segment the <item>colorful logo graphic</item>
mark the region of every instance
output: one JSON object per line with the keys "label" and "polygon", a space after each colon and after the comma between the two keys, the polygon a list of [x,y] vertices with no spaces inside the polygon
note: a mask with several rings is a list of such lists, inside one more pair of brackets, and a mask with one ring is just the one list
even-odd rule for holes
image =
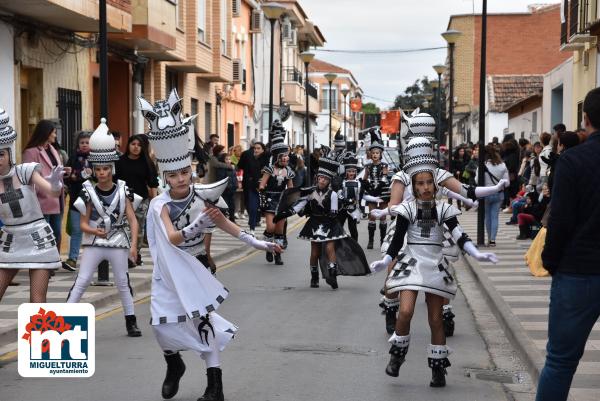
{"label": "colorful logo graphic", "polygon": [[24,377],[89,377],[93,375],[95,368],[95,310],[91,304],[61,304],[23,304],[19,306],[18,313],[19,336],[18,349],[18,366],[19,374]]}

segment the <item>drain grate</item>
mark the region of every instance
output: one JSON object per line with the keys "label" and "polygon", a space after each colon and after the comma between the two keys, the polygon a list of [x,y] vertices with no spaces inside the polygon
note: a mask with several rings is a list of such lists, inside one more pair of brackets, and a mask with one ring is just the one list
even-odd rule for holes
{"label": "drain grate", "polygon": [[514,372],[505,370],[493,369],[467,368],[465,370],[465,376],[473,378],[480,380],[497,382],[504,384],[509,384],[522,383],[524,379],[523,378],[523,374],[520,372]]}

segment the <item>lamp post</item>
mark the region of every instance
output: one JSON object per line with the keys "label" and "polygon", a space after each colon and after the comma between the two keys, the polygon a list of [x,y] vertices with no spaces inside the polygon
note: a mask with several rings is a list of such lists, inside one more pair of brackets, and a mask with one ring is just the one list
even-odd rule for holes
{"label": "lamp post", "polygon": [[[485,147],[485,96],[486,62],[487,23],[487,0],[483,0],[482,9],[481,47],[480,81],[479,94],[479,138],[478,181],[478,185],[483,186],[485,183],[484,179],[485,171]],[[484,245],[485,241],[484,232],[485,202],[481,202],[478,210],[477,231],[477,241],[478,245]]]}
{"label": "lamp post", "polygon": [[438,161],[441,163],[440,147],[442,143],[441,132],[441,117],[442,103],[441,96],[442,92],[441,77],[446,71],[447,69],[446,65],[439,64],[433,66],[433,70],[434,69],[438,76],[437,89],[438,90],[437,95],[438,99],[437,110],[437,131],[438,147],[437,151]]}
{"label": "lamp post", "polygon": [[265,16],[269,21],[271,30],[270,35],[271,42],[270,55],[270,65],[269,88],[269,111],[268,130],[270,130],[273,122],[273,103],[274,81],[274,53],[275,47],[274,40],[274,35],[275,23],[281,16],[286,9],[283,5],[273,2],[262,4],[262,9]]}
{"label": "lamp post", "polygon": [[453,120],[454,98],[454,92],[453,88],[454,80],[454,53],[455,43],[462,34],[461,32],[453,29],[451,29],[441,34],[448,44],[449,46],[449,96],[448,119],[448,150],[449,170],[451,169],[453,146]]}
{"label": "lamp post", "polygon": [[312,181],[311,166],[310,167],[311,161],[310,132],[309,105],[309,66],[310,62],[314,59],[315,55],[308,51],[300,53],[300,57],[304,64],[305,68],[305,101],[306,105],[305,114],[305,124],[306,146],[306,153],[305,160],[307,160],[307,163],[305,163],[307,170],[307,186],[311,186]]}
{"label": "lamp post", "polygon": [[343,111],[344,131],[344,142],[347,142],[347,135],[346,114],[346,99],[350,91],[349,87],[345,85],[341,87],[341,93],[342,93],[344,100],[343,107]]}
{"label": "lamp post", "polygon": [[332,85],[333,81],[337,78],[337,74],[333,73],[328,73],[324,74],[325,79],[329,82],[329,93],[328,100],[329,106],[328,104],[329,112],[329,131],[328,135],[329,139],[329,146],[331,149],[332,143],[331,135],[332,129]]}

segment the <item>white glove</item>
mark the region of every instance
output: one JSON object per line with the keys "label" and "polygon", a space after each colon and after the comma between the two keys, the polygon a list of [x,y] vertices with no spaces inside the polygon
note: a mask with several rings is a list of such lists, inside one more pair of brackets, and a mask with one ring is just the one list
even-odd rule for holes
{"label": "white glove", "polygon": [[370,213],[370,215],[376,219],[380,219],[381,218],[389,215],[389,209],[387,208],[383,209],[373,209]]}
{"label": "white glove", "polygon": [[238,239],[247,244],[255,248],[263,251],[267,251],[272,253],[275,252],[275,248],[277,244],[273,242],[268,242],[257,239],[253,236],[244,231],[241,231]]}
{"label": "white glove", "polygon": [[361,216],[361,212],[359,208],[357,207],[351,214],[351,216],[356,222],[358,225],[360,222]]}
{"label": "white glove", "polygon": [[363,195],[363,199],[368,202],[380,204],[379,203],[385,202],[380,197],[376,197],[369,195],[365,195],[367,194]]}
{"label": "white glove", "polygon": [[500,191],[504,189],[504,188],[508,188],[510,184],[510,181],[506,179],[502,179],[498,182],[497,186],[498,186]]}
{"label": "white glove", "polygon": [[476,211],[478,208],[479,204],[477,200],[473,202],[472,201],[472,205],[471,207],[473,211]]}
{"label": "white glove", "polygon": [[372,273],[376,273],[383,270],[387,268],[392,260],[391,256],[386,254],[383,259],[373,262],[370,265],[370,269]]}
{"label": "white glove", "polygon": [[52,192],[57,192],[61,190],[63,186],[64,167],[60,165],[53,168],[49,176],[44,178],[50,183]]}
{"label": "white glove", "polygon": [[193,238],[200,234],[203,230],[213,225],[213,223],[207,216],[205,212],[201,212],[189,225],[185,227],[181,230],[183,235],[184,239],[188,239]]}
{"label": "white glove", "polygon": [[463,247],[464,251],[468,253],[468,254],[476,259],[481,262],[491,262],[495,264],[499,261],[497,257],[494,253],[484,252],[480,252],[475,245],[471,241],[467,241]]}

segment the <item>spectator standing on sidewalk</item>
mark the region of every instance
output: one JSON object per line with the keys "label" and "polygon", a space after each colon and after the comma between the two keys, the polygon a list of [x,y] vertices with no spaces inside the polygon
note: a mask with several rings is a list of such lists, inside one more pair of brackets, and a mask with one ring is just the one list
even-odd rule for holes
{"label": "spectator standing on sidewalk", "polygon": [[518,174],[520,165],[520,150],[517,142],[512,136],[503,142],[502,147],[503,151],[502,158],[508,170],[510,183],[508,187],[505,190],[504,205],[506,205],[508,210],[504,212],[510,212],[511,199],[515,198],[520,188],[520,183]]}
{"label": "spectator standing on sidewalk", "polygon": [[[228,183],[222,195],[223,198],[227,204],[228,208],[228,217],[231,222],[235,223],[235,205],[234,198],[237,188],[237,176],[235,170],[230,168],[226,168],[218,167],[216,173],[217,182],[228,177]],[[225,153],[218,154],[218,160],[223,163],[230,166],[232,165],[231,156]]]}
{"label": "spectator standing on sidewalk", "polygon": [[218,157],[220,154],[225,152],[225,146],[218,144],[211,148],[212,150],[208,164],[207,183],[213,183],[217,181],[217,170],[220,168],[224,168],[232,170],[235,170],[235,166],[231,163],[228,165],[220,161],[219,161]]}
{"label": "spectator standing on sidewalk", "polygon": [[[468,174],[465,174],[465,169],[468,163],[468,156],[463,146],[459,146],[456,150],[452,158],[451,164],[453,176],[462,183],[467,184],[469,180]],[[461,208],[461,201],[457,201],[457,206],[460,211]]]}
{"label": "spectator standing on sidewalk", "polygon": [[148,143],[142,134],[134,135],[129,138],[125,154],[121,155],[116,163],[116,178],[124,181],[129,189],[142,198],[142,202],[135,211],[136,219],[138,223],[137,257],[136,264],[140,266],[142,262],[140,251],[143,242],[145,222],[146,217],[150,200],[157,196],[157,189],[159,185],[156,168],[152,162],[148,153]]}
{"label": "spectator standing on sidewalk", "polygon": [[[52,145],[56,140],[57,136],[56,128],[53,122],[49,120],[41,120],[36,126],[30,139],[26,146],[22,156],[23,163],[33,162],[41,164],[41,175],[45,177],[51,174],[53,168],[63,166],[62,160],[60,154]],[[52,229],[54,234],[59,252],[61,243],[61,231],[62,215],[61,210],[64,203],[64,190],[58,197],[52,196],[36,188],[38,198],[44,217]],[[63,172],[67,177],[71,172],[71,168],[66,167]]]}
{"label": "spectator standing on sidewalk", "polygon": [[267,163],[264,144],[252,140],[250,148],[243,152],[236,168],[243,171],[243,179],[242,184],[244,199],[249,219],[248,224],[251,232],[254,232],[258,222],[260,222],[260,216],[258,211],[259,207],[259,202],[258,187],[261,176],[261,170]]}
{"label": "spectator standing on sidewalk", "polygon": [[[509,180],[509,175],[508,170],[494,145],[488,144],[485,148],[485,155],[487,159],[485,163],[485,173],[484,177],[485,181],[485,186],[491,186],[495,185],[502,179]],[[488,245],[492,247],[497,246],[495,241],[498,229],[498,224],[500,207],[504,195],[502,191],[483,198],[485,205],[485,224],[488,237]]]}
{"label": "spectator standing on sidewalk", "polygon": [[584,144],[565,151],[558,160],[554,177],[554,186],[552,190],[552,202],[545,245],[542,255],[543,265],[552,275],[550,298],[547,352],[545,365],[541,373],[538,386],[537,401],[562,401],[567,399],[571,383],[592,328],[600,316],[600,246],[600,207],[600,166],[597,161],[600,150],[600,87],[588,92],[583,104],[583,122],[588,138]]}
{"label": "spectator standing on sidewalk", "polygon": [[66,181],[68,185],[69,192],[68,227],[70,238],[70,242],[68,258],[62,265],[63,268],[70,271],[75,271],[82,241],[82,232],[80,228],[80,213],[73,205],[75,201],[79,196],[82,190],[83,182],[92,176],[92,170],[87,160],[88,158],[90,149],[89,144],[90,137],[92,133],[91,131],[79,131],[76,138],[77,146],[75,154],[68,160],[67,164],[72,170]]}

